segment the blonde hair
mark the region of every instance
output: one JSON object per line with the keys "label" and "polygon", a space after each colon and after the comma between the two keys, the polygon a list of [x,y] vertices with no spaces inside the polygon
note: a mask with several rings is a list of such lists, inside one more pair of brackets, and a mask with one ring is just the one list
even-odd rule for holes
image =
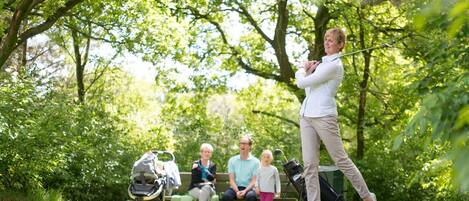
{"label": "blonde hair", "polygon": [[264,163],[262,159],[263,157],[267,155],[267,156],[271,159],[267,162],[270,163],[273,161],[273,155],[271,151],[269,150],[264,150],[261,155],[261,162]]}
{"label": "blonde hair", "polygon": [[213,148],[212,145],[211,145],[207,143],[203,143],[200,148],[200,152],[201,152],[205,149],[210,150],[208,151],[213,152]]}
{"label": "blonde hair", "polygon": [[339,28],[330,28],[332,29],[328,29],[325,34],[324,37],[325,39],[328,36],[330,36],[334,38],[337,42],[339,44],[343,44],[342,48],[338,51],[342,51],[342,50],[345,46],[346,40],[346,36],[343,30]]}

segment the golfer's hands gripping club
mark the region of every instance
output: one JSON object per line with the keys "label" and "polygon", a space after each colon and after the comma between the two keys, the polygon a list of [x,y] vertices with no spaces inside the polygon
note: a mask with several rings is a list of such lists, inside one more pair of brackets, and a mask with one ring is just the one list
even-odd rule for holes
{"label": "golfer's hands gripping club", "polygon": [[306,73],[306,75],[308,75],[312,74],[320,63],[319,61],[314,60],[312,61],[305,61],[303,65],[303,67]]}

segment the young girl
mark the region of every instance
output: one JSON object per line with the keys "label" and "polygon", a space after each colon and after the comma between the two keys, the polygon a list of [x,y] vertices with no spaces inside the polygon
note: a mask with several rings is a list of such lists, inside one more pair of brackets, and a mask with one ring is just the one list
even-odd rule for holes
{"label": "young girl", "polygon": [[272,201],[274,197],[280,197],[281,185],[278,171],[276,167],[271,165],[273,158],[272,152],[269,150],[264,150],[261,156],[261,166],[256,173],[256,177],[257,177],[255,186],[256,188],[256,193],[260,195],[260,201]]}

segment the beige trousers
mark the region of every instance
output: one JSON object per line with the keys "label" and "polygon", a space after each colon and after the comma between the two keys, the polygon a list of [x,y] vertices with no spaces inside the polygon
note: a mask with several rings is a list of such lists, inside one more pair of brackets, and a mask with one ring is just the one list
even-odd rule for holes
{"label": "beige trousers", "polygon": [[189,192],[190,195],[196,199],[197,199],[200,201],[209,201],[211,200],[211,196],[216,193],[215,192],[214,189],[209,185],[205,185],[201,188],[200,189],[196,187],[191,189]]}
{"label": "beige trousers", "polygon": [[320,201],[320,189],[319,185],[318,172],[320,149],[320,141],[322,140],[329,154],[335,163],[335,164],[343,173],[351,183],[362,199],[370,195],[369,190],[361,174],[358,169],[345,152],[339,130],[337,119],[337,117],[333,115],[328,116],[315,118],[307,117],[301,117],[300,123],[302,150],[304,165],[304,171],[307,194],[308,201]]}

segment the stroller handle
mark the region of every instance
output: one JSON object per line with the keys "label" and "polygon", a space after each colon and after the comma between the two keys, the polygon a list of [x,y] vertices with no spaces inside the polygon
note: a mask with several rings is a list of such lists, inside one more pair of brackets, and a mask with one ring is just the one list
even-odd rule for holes
{"label": "stroller handle", "polygon": [[165,154],[170,156],[171,158],[172,159],[168,161],[175,161],[175,157],[174,154],[168,151],[154,150],[150,151],[155,154],[157,156],[161,154]]}

